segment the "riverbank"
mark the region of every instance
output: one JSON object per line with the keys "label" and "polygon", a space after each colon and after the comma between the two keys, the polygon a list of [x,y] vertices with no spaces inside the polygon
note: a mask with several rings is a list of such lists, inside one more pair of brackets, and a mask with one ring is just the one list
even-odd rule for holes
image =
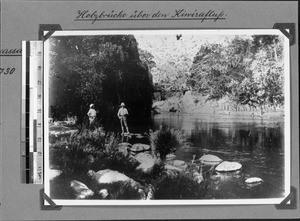
{"label": "riverbank", "polygon": [[[209,178],[208,174],[199,173],[199,165],[193,164],[189,160],[186,162],[178,159],[173,153],[178,149],[185,145],[184,134],[180,131],[164,127],[156,131],[150,133],[148,137],[151,145],[138,142],[133,144],[121,141],[121,137],[117,134],[110,132],[105,132],[101,127],[94,130],[85,129],[76,131],[72,130],[66,130],[67,126],[52,126],[50,133],[50,138],[49,151],[50,159],[48,172],[50,179],[50,192],[51,198],[58,199],[136,199],[144,200],[161,199],[203,199],[206,193]],[[137,139],[144,137],[139,134],[128,134],[127,136],[133,136]]]}
{"label": "riverbank", "polygon": [[284,111],[283,107],[273,107],[267,106],[259,107],[255,107],[247,105],[238,105],[233,102],[227,97],[223,98],[218,101],[207,100],[207,97],[187,91],[185,94],[179,93],[173,95],[165,100],[155,101],[152,106],[155,114],[174,112],[178,113],[187,114],[210,114],[226,116],[239,117],[262,118],[284,119]]}

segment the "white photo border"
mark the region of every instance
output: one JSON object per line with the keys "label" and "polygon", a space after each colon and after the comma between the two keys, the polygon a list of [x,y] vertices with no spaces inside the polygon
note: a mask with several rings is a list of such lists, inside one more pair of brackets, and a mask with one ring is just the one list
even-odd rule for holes
{"label": "white photo border", "polygon": [[[290,138],[291,134],[290,127],[290,107],[291,103],[290,78],[290,50],[289,39],[280,31],[276,29],[192,29],[171,29],[173,30],[166,29],[162,30],[83,30],[77,31],[73,30],[67,31],[56,31],[50,36],[71,36],[94,35],[126,35],[131,34],[136,35],[173,34],[175,35],[179,33],[186,34],[196,34],[200,36],[217,35],[276,35],[283,36],[284,58],[284,95],[285,99],[284,122],[284,184],[285,192],[284,197],[280,198],[230,199],[225,199],[173,200],[76,200],[66,200],[52,199],[56,205],[90,206],[98,205],[105,206],[115,206],[120,205],[124,206],[155,205],[239,205],[280,204],[290,193],[290,185],[291,177],[290,173],[291,163],[291,143]],[[48,119],[49,113],[49,78],[49,39],[44,41],[44,186],[45,194],[50,195],[49,162],[49,123]],[[49,205],[47,201],[44,201],[45,205]]]}

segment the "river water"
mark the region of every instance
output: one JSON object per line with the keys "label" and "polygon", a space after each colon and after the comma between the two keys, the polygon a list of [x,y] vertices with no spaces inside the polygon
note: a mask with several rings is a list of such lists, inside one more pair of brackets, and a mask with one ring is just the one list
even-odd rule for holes
{"label": "river water", "polygon": [[[225,161],[232,161],[242,163],[242,170],[236,173],[218,173],[214,172],[206,197],[208,199],[237,199],[260,198],[278,198],[284,196],[284,119],[267,119],[247,117],[237,117],[210,115],[195,115],[172,113],[154,115],[152,129],[158,129],[161,124],[165,124],[170,127],[182,130],[186,133],[190,143],[191,148],[183,148],[177,151],[176,154],[178,159],[190,162],[195,154],[197,159],[205,154],[213,154]],[[251,177],[260,177],[264,181],[259,185],[249,187],[244,180]]]}

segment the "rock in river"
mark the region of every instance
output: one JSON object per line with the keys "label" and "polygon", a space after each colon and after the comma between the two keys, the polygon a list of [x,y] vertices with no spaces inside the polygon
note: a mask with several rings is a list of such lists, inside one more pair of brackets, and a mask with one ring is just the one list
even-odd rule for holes
{"label": "rock in river", "polygon": [[244,181],[248,184],[257,184],[263,182],[263,180],[261,178],[257,177],[252,177],[247,179]]}
{"label": "rock in river", "polygon": [[122,146],[123,147],[128,147],[128,148],[132,147],[132,144],[131,144],[127,142],[122,142],[117,145],[120,147]]}
{"label": "rock in river", "polygon": [[242,168],[242,165],[240,163],[236,162],[233,162],[225,161],[221,163],[215,168],[216,171],[221,172],[229,172],[238,170]]}
{"label": "rock in river", "polygon": [[218,157],[214,155],[208,154],[206,155],[204,155],[199,159],[201,163],[209,165],[216,165],[220,163],[221,162],[223,162],[221,161],[223,160]]}
{"label": "rock in river", "polygon": [[130,149],[130,151],[136,152],[140,152],[147,151],[151,149],[150,145],[138,143],[134,144]]}

